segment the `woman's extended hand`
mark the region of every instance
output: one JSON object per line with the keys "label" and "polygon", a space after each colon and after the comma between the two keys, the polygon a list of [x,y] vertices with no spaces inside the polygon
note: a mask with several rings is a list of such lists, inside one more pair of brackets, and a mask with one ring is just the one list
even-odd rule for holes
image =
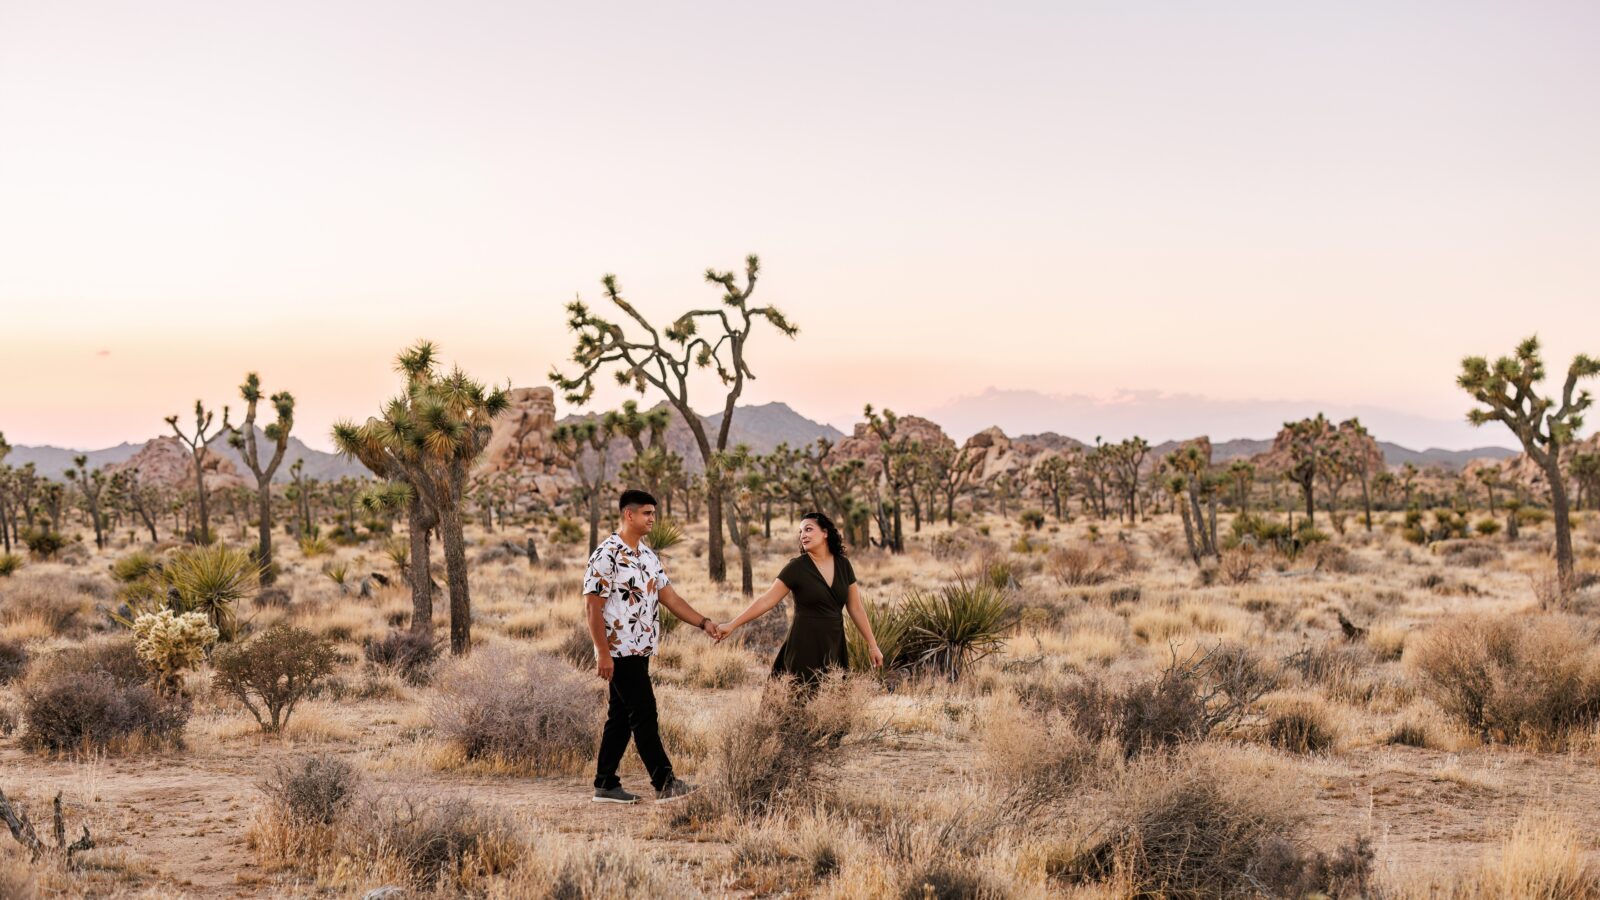
{"label": "woman's extended hand", "polygon": [[884,664],[884,658],[879,646],[873,645],[868,648],[869,658],[873,667],[881,669]]}
{"label": "woman's extended hand", "polygon": [[717,626],[720,635],[717,639],[718,643],[730,636],[735,629],[732,623],[723,623]]}

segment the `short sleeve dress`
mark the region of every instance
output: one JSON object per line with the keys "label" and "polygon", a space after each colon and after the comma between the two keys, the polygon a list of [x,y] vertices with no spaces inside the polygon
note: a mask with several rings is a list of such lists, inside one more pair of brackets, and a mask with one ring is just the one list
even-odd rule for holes
{"label": "short sleeve dress", "polygon": [[842,556],[834,555],[834,577],[830,585],[810,555],[802,553],[787,564],[777,577],[790,589],[794,599],[795,612],[787,639],[779,650],[772,669],[773,676],[792,674],[803,681],[814,682],[828,669],[847,667],[848,653],[843,620],[851,585],[856,580],[850,561]]}

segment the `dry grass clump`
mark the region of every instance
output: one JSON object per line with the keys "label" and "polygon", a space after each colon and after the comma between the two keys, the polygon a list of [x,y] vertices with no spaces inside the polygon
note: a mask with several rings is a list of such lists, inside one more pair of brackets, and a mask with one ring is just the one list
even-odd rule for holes
{"label": "dry grass clump", "polygon": [[726,814],[741,818],[766,815],[813,798],[819,787],[818,773],[835,767],[844,739],[857,729],[865,694],[862,682],[835,675],[816,688],[814,694],[787,678],[769,682],[755,704],[730,711],[711,750],[712,774],[703,793],[702,808],[709,814]]}
{"label": "dry grass clump", "polygon": [[380,669],[388,670],[408,683],[414,685],[426,684],[432,675],[433,665],[437,661],[443,642],[424,632],[397,629],[389,631],[383,638],[368,638],[363,644],[363,654],[367,662]]}
{"label": "dry grass clump", "polygon": [[1046,563],[1050,573],[1061,585],[1072,587],[1092,586],[1101,584],[1134,571],[1138,565],[1137,555],[1129,545],[1118,542],[1103,544],[1082,544],[1054,549],[1049,553]]}
{"label": "dry grass clump", "polygon": [[981,766],[991,780],[1009,789],[1020,788],[1062,796],[1114,763],[1115,749],[1110,756],[1078,732],[1069,717],[1059,711],[1033,712],[1017,703],[1014,698],[1001,693],[981,717]]}
{"label": "dry grass clump", "polygon": [[1434,900],[1572,900],[1600,896],[1600,869],[1591,860],[1586,836],[1563,816],[1545,811],[1529,810],[1517,819],[1506,839],[1471,870],[1452,876],[1425,876],[1408,879],[1389,892],[1394,897]]}
{"label": "dry grass clump", "polygon": [[1600,659],[1588,630],[1580,622],[1555,616],[1525,617],[1471,615],[1435,627],[1422,634],[1406,651],[1406,659],[1421,683],[1423,691],[1447,713],[1486,740],[1521,741],[1540,746],[1562,742],[1572,732],[1592,726],[1600,717]]}
{"label": "dry grass clump", "polygon": [[1346,898],[1366,895],[1374,853],[1365,840],[1358,840],[1330,855],[1310,849],[1295,837],[1302,820],[1294,793],[1277,781],[1232,762],[1223,754],[1205,751],[1172,758],[1153,758],[1129,770],[1114,793],[1115,810],[1095,841],[1061,865],[1057,876],[1069,882],[1109,881],[1130,895],[1175,897],[1264,896],[1298,897],[1317,894]]}
{"label": "dry grass clump", "polygon": [[189,713],[186,702],[161,695],[146,683],[125,683],[102,671],[84,671],[30,679],[22,691],[23,716],[26,726],[22,743],[29,749],[57,754],[99,751],[127,751],[150,745],[179,745]]}
{"label": "dry grass clump", "polygon": [[28,659],[28,654],[21,641],[0,639],[0,685],[8,684],[20,677],[25,669]]}
{"label": "dry grass clump", "polygon": [[0,583],[0,634],[13,639],[42,639],[59,636],[79,636],[87,627],[94,598],[85,588],[92,587],[82,579],[55,572],[21,574]]}
{"label": "dry grass clump", "polygon": [[1340,736],[1339,726],[1324,700],[1313,694],[1296,693],[1265,697],[1264,720],[1262,724],[1262,738],[1271,745],[1295,753],[1324,753],[1336,749]]}
{"label": "dry grass clump", "polygon": [[271,767],[258,784],[259,788],[287,819],[298,824],[333,826],[362,792],[362,779],[359,771],[347,761],[333,754],[315,754],[295,759],[280,761]]}
{"label": "dry grass clump", "polygon": [[592,756],[598,737],[602,706],[599,683],[586,679],[556,657],[502,647],[486,647],[443,672],[430,710],[435,731],[448,740],[469,760],[481,760],[535,774],[568,773]]}
{"label": "dry grass clump", "polygon": [[713,690],[729,689],[751,682],[755,677],[751,667],[751,655],[741,647],[733,644],[696,647],[684,655],[675,672],[669,679],[685,686]]}

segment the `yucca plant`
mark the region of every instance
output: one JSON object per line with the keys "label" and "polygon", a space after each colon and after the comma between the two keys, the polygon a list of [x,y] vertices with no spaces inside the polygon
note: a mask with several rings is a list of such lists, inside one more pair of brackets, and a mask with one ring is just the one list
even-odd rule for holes
{"label": "yucca plant", "polygon": [[331,547],[327,540],[320,537],[306,536],[298,542],[303,555],[307,557],[313,557],[330,553]]}
{"label": "yucca plant", "polygon": [[988,581],[963,580],[934,592],[912,591],[902,609],[905,620],[905,632],[902,642],[902,655],[913,663],[930,668],[955,681],[974,663],[1001,648],[1005,642],[1004,634],[1011,624],[1013,608],[1006,594]]}
{"label": "yucca plant", "polygon": [[410,545],[407,538],[396,535],[387,540],[383,549],[384,556],[394,565],[403,578],[408,571],[410,556]]}
{"label": "yucca plant", "polygon": [[186,549],[175,554],[163,569],[163,578],[171,589],[172,607],[179,612],[202,612],[217,631],[222,642],[233,641],[237,634],[237,617],[235,604],[255,591],[259,584],[259,566],[246,551],[234,549],[220,544]]}
{"label": "yucca plant", "polygon": [[22,565],[22,558],[16,553],[0,553],[0,577],[8,577],[15,573]]}
{"label": "yucca plant", "polygon": [[662,552],[682,542],[685,536],[681,528],[674,522],[665,518],[657,518],[651,529],[644,536],[645,540],[652,549],[658,553]]}
{"label": "yucca plant", "polygon": [[346,589],[349,568],[348,563],[342,561],[338,562],[329,561],[322,568],[322,573],[343,591]]}
{"label": "yucca plant", "polygon": [[[908,663],[903,657],[908,621],[903,608],[863,602],[867,618],[884,659],[886,670],[903,667]],[[850,619],[846,629],[849,667],[852,671],[871,672],[872,667],[865,639]]]}

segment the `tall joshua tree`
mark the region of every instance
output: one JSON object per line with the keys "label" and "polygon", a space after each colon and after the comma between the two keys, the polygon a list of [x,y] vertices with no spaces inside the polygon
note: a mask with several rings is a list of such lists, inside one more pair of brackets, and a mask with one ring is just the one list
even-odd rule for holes
{"label": "tall joshua tree", "polygon": [[222,421],[216,431],[210,433],[213,422],[213,412],[205,409],[198,398],[195,403],[195,428],[193,434],[187,434],[178,426],[178,415],[167,416],[166,421],[181,441],[189,448],[193,461],[196,483],[199,523],[193,539],[198,543],[209,543],[211,539],[207,495],[204,479],[204,457],[208,452],[209,444],[221,437],[231,433],[229,421],[229,407],[224,406]]}
{"label": "tall joshua tree", "polygon": [[1574,569],[1567,490],[1561,453],[1572,444],[1583,423],[1583,414],[1593,403],[1589,390],[1577,390],[1578,381],[1600,374],[1600,361],[1580,353],[1570,364],[1559,398],[1540,396],[1538,385],[1546,377],[1537,337],[1530,337],[1521,342],[1512,355],[1499,358],[1492,365],[1482,356],[1465,357],[1457,384],[1482,405],[1469,410],[1467,420],[1476,427],[1495,420],[1505,424],[1520,441],[1529,458],[1543,470],[1550,489],[1555,532],[1555,552],[1559,579],[1564,583],[1572,581]]}
{"label": "tall joshua tree", "polygon": [[739,550],[741,562],[741,591],[745,597],[753,596],[753,565],[750,549],[750,537],[753,530],[753,517],[767,486],[757,458],[752,456],[748,445],[740,443],[730,452],[717,454],[712,461],[727,490],[728,509],[727,524],[730,538]]}
{"label": "tall joshua tree", "polygon": [[618,415],[612,411],[598,418],[568,423],[555,427],[551,437],[553,449],[571,464],[578,476],[581,490],[588,507],[589,531],[589,552],[593,553],[599,542],[599,523],[601,514],[602,496],[608,476],[609,446],[618,424]]}
{"label": "tall joshua tree", "polygon": [[1317,417],[1285,423],[1281,437],[1285,454],[1283,474],[1285,478],[1299,486],[1304,500],[1308,527],[1315,525],[1315,484],[1326,463],[1330,437],[1335,428],[1323,413],[1318,413]]}
{"label": "tall joshua tree", "polygon": [[1051,498],[1055,516],[1059,522],[1064,520],[1064,513],[1068,512],[1063,500],[1070,495],[1070,488],[1073,472],[1073,460],[1069,455],[1056,454],[1047,457],[1039,462],[1033,469],[1032,475],[1035,482],[1041,490]]}
{"label": "tall joshua tree", "polygon": [[83,496],[86,511],[89,515],[94,530],[97,549],[104,549],[106,541],[105,534],[105,517],[101,511],[101,499],[106,483],[105,475],[99,467],[91,471],[87,469],[87,456],[81,454],[74,457],[73,467],[66,472],[67,478],[76,484]]}
{"label": "tall joshua tree", "polygon": [[272,514],[271,482],[284,457],[293,423],[294,398],[287,392],[274,393],[269,399],[276,413],[276,420],[264,427],[264,436],[273,443],[272,455],[266,464],[262,465],[256,433],[255,423],[258,404],[262,396],[258,374],[250,371],[240,389],[241,396],[246,402],[246,412],[242,427],[234,429],[229,438],[230,445],[241,451],[240,456],[257,480],[258,527],[259,539],[255,556],[262,585],[270,584],[275,578],[272,556],[271,530]]}
{"label": "tall joshua tree", "polygon": [[[436,346],[425,340],[398,355],[397,367],[406,380],[404,392],[384,405],[381,417],[371,417],[361,427],[347,421],[336,423],[332,434],[338,447],[381,476],[401,479],[401,490],[412,491],[435,518],[444,551],[451,605],[450,640],[453,655],[470,653],[471,608],[465,548],[463,507],[470,468],[485,448],[492,433],[492,419],[509,407],[509,395],[502,389],[489,390],[456,367],[448,375],[440,373]],[[417,602],[417,579],[428,579],[428,556],[418,555],[413,534],[412,576],[414,608]],[[414,610],[413,629],[418,626]]]}
{"label": "tall joshua tree", "polygon": [[[609,366],[620,385],[633,385],[642,395],[650,386],[663,394],[689,427],[706,468],[708,528],[708,574],[715,583],[726,580],[721,484],[711,465],[714,454],[726,451],[735,407],[747,380],[755,379],[746,359],[747,345],[757,320],[764,320],[790,338],[799,330],[774,306],[754,307],[749,302],[759,276],[759,259],[751,254],[746,260],[744,286],[739,285],[733,273],[707,270],[705,280],[722,288],[722,308],[691,309],[660,330],[623,297],[614,274],[602,278],[607,299],[644,334],[630,334],[621,324],[598,315],[579,299],[568,305],[568,328],[577,335],[573,359],[581,370],[571,378],[554,368],[549,376],[572,404],[586,404],[592,396],[594,376]],[[705,423],[691,406],[689,378],[694,368],[713,368],[726,391],[715,441],[707,433]],[[702,324],[710,328],[702,335]]]}

